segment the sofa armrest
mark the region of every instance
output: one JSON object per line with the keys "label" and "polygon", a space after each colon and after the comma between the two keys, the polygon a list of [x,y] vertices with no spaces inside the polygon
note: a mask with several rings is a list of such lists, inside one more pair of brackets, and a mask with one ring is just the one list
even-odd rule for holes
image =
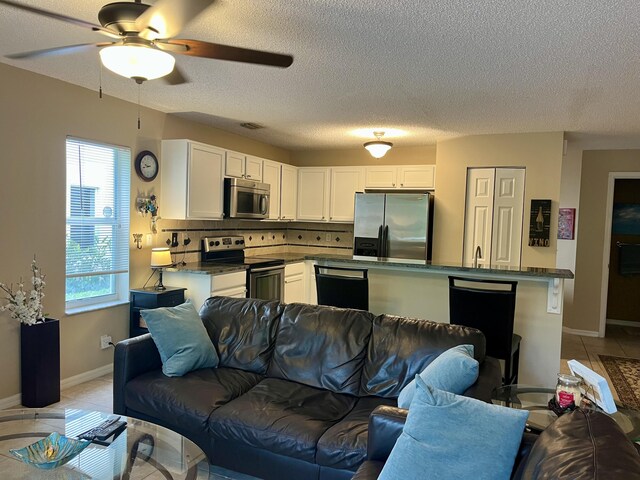
{"label": "sofa armrest", "polygon": [[117,343],[115,347],[114,360],[113,397],[113,405],[114,413],[121,414],[126,414],[126,410],[124,398],[124,387],[128,381],[146,372],[155,370],[161,368],[162,364],[160,356],[156,346],[150,334],[140,336],[124,340]]}
{"label": "sofa armrest", "polygon": [[368,436],[367,459],[377,461],[385,461],[389,455],[397,440],[402,432],[407,416],[408,410],[390,406],[379,406],[374,409],[369,418]]}
{"label": "sofa armrest", "polygon": [[464,396],[482,400],[490,404],[493,390],[502,386],[502,372],[500,364],[498,360],[492,357],[487,356],[480,366],[478,380],[464,392]]}

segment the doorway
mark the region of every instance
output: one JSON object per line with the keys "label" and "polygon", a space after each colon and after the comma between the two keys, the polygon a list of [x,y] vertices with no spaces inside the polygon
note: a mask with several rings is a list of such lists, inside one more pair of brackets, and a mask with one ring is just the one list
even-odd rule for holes
{"label": "doorway", "polygon": [[640,172],[610,172],[607,197],[603,267],[599,336],[604,338],[608,323],[632,327],[640,327],[640,297],[637,293],[640,289]]}

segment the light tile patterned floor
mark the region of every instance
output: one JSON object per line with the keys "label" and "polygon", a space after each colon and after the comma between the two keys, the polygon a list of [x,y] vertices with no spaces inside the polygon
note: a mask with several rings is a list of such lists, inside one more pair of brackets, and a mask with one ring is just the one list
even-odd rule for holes
{"label": "light tile patterned floor", "polygon": [[577,360],[598,373],[608,380],[610,386],[615,399],[618,400],[618,396],[597,354],[602,354],[623,357],[640,358],[640,328],[608,325],[605,338],[601,338],[564,334],[562,339],[561,356],[561,373],[570,373],[566,361],[573,359]]}

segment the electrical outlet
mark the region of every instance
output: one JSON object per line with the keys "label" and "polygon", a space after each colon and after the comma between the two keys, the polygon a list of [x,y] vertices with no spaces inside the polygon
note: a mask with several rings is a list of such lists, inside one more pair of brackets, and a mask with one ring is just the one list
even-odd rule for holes
{"label": "electrical outlet", "polygon": [[328,242],[330,242],[332,238],[331,237],[331,233],[326,233],[325,240]]}
{"label": "electrical outlet", "polygon": [[171,243],[171,247],[175,248],[175,247],[179,246],[178,235],[177,231],[172,233]]}
{"label": "electrical outlet", "polygon": [[100,343],[101,349],[106,349],[110,347],[110,343],[112,342],[112,337],[108,335],[102,335],[100,338]]}

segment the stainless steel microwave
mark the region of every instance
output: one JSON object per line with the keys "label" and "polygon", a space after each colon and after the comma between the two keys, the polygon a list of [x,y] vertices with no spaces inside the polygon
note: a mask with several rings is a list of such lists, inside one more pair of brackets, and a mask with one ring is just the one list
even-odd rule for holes
{"label": "stainless steel microwave", "polygon": [[270,185],[268,184],[237,178],[224,178],[224,214],[226,218],[265,219],[269,217],[270,198]]}

